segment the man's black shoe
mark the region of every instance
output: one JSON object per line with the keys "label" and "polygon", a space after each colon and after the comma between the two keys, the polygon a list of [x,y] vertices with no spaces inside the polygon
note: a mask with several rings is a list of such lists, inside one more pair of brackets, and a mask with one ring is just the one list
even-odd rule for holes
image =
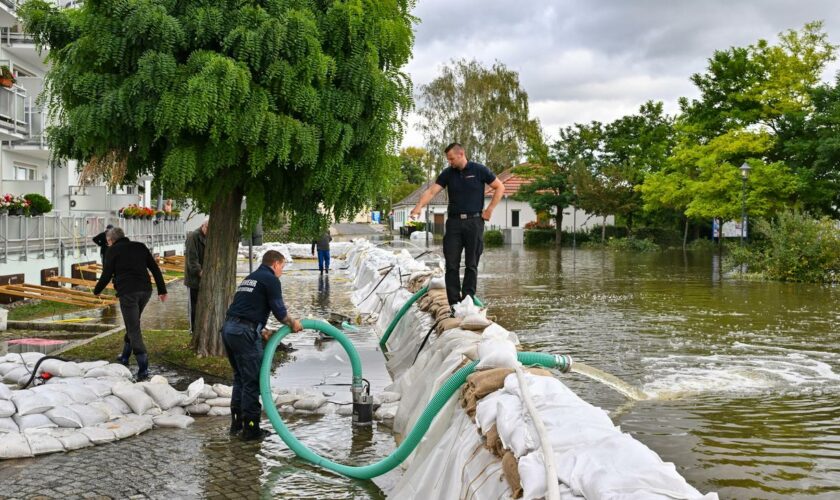
{"label": "man's black shoe", "polygon": [[242,439],[246,441],[257,440],[261,440],[270,434],[268,431],[260,428],[260,420],[257,418],[244,418],[243,422]]}
{"label": "man's black shoe", "polygon": [[239,410],[232,410],[231,415],[231,425],[229,431],[229,435],[235,435],[241,433],[243,429],[243,425],[241,413]]}

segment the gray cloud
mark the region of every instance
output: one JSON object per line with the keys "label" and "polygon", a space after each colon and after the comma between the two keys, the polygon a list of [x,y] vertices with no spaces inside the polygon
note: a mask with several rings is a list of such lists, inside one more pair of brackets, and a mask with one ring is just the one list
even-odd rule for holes
{"label": "gray cloud", "polygon": [[[609,121],[636,110],[647,99],[663,100],[668,111],[675,112],[679,96],[693,97],[697,94],[689,80],[691,73],[703,71],[714,50],[751,44],[761,38],[775,40],[778,32],[800,28],[808,21],[825,20],[825,29],[833,43],[840,43],[840,10],[830,0],[708,0],[691,2],[683,0],[588,1],[584,0],[420,0],[414,12],[422,21],[417,27],[414,57],[407,69],[417,88],[436,77],[442,65],[456,58],[476,59],[489,64],[496,60],[519,72],[521,84],[529,94],[532,114],[540,119],[547,133],[553,136],[561,126],[594,120]],[[422,137],[410,126],[405,145],[422,145]],[[840,65],[834,63],[823,76],[830,80]]]}

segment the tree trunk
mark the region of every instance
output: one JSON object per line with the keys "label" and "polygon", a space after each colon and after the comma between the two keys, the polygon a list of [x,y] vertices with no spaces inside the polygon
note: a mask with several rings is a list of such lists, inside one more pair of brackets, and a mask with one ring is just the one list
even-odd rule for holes
{"label": "tree trunk", "polygon": [[685,225],[684,234],[683,245],[683,250],[686,250],[687,244],[687,240],[689,229],[689,218],[685,216]]}
{"label": "tree trunk", "polygon": [[607,216],[603,216],[602,230],[601,233],[601,244],[603,245],[605,241],[606,223]]}
{"label": "tree trunk", "polygon": [[555,244],[557,248],[561,248],[562,228],[563,211],[561,207],[557,206],[556,208],[555,223],[556,224],[555,231]]}
{"label": "tree trunk", "polygon": [[221,356],[225,354],[220,333],[226,312],[235,288],[237,253],[240,236],[240,217],[242,197],[242,192],[238,188],[230,192],[220,194],[211,206],[206,248],[196,315],[196,331],[192,340],[191,346],[198,356]]}

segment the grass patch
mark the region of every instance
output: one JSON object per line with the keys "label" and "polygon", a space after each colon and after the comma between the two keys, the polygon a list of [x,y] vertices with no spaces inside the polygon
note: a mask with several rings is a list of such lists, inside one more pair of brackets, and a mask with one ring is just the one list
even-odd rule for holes
{"label": "grass patch", "polygon": [[[143,335],[151,364],[165,364],[171,367],[184,369],[228,380],[234,378],[227,357],[223,356],[217,357],[197,357],[189,346],[191,338],[187,330],[144,330]],[[116,333],[75,348],[65,352],[61,357],[81,361],[90,361],[103,359],[111,361],[119,354],[123,346],[123,333]],[[287,355],[283,352],[278,352],[274,359],[276,363],[284,361]]]}
{"label": "grass patch", "polygon": [[87,309],[99,309],[55,302],[41,301],[40,302],[21,305],[9,310],[8,315],[9,320],[23,321],[47,317],[79,311]]}

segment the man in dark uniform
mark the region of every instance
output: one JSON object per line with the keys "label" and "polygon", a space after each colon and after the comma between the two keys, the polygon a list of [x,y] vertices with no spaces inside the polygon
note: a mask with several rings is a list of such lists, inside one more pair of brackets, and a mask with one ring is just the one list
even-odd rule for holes
{"label": "man in dark uniform", "polygon": [[231,402],[231,434],[242,432],[242,438],[246,440],[262,439],[267,433],[260,428],[261,406],[259,400],[259,375],[263,352],[263,340],[267,340],[274,332],[264,329],[270,312],[281,322],[291,327],[293,332],[298,332],[303,329],[300,321],[292,318],[288,313],[284,304],[279,278],[282,274],[285,264],[285,256],[274,250],[269,250],[263,256],[261,265],[241,282],[236,291],[233,301],[228,310],[222,330],[222,339],[234,374],[233,391]]}
{"label": "man in dark uniform", "polygon": [[[486,166],[467,160],[464,149],[459,143],[452,143],[445,150],[447,160],[450,166],[444,169],[433,184],[424,192],[410,214],[413,220],[419,216],[423,207],[427,204],[444,188],[448,189],[449,204],[443,244],[446,271],[445,278],[448,301],[451,307],[468,296],[475,296],[477,285],[477,267],[483,248],[484,222],[490,220],[492,213],[504,194],[504,185]],[[485,185],[489,185],[494,191],[493,197],[488,206],[484,209],[484,199]],[[461,253],[465,252],[465,268],[462,286],[460,282]]]}
{"label": "man in dark uniform", "polygon": [[93,291],[94,295],[99,295],[113,278],[126,330],[123,352],[117,360],[127,366],[132,352],[134,353],[138,366],[136,381],[149,379],[147,352],[143,340],[140,323],[141,315],[151,296],[152,290],[148,272],[152,272],[161,302],[165,302],[167,298],[167,290],[160,268],[149,250],[143,243],[130,241],[118,226],[107,231],[106,237],[110,247],[106,253],[102,274]]}
{"label": "man in dark uniform", "polygon": [[330,242],[332,238],[329,231],[325,231],[318,240],[312,240],[311,251],[312,255],[315,255],[316,247],[318,252],[318,265],[320,273],[329,272],[330,262]]}
{"label": "man in dark uniform", "polygon": [[199,228],[188,234],[185,247],[185,275],[184,284],[189,290],[189,303],[190,331],[192,335],[195,335],[195,319],[198,297],[203,270],[204,254],[206,246],[206,237],[209,226],[209,220],[205,220]]}
{"label": "man in dark uniform", "polygon": [[101,259],[104,266],[105,256],[109,247],[107,241],[107,231],[113,228],[113,225],[109,224],[105,228],[106,230],[98,234],[93,238],[93,242],[100,248]]}

